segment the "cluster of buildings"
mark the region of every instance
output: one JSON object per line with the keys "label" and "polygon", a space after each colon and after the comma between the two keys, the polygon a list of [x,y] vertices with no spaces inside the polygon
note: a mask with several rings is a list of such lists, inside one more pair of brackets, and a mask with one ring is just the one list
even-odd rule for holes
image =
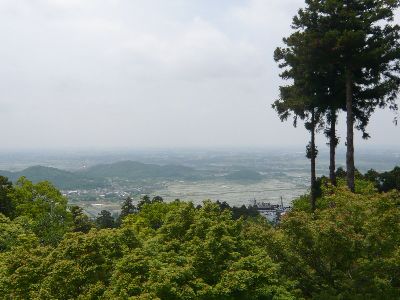
{"label": "cluster of buildings", "polygon": [[259,202],[255,199],[251,200],[251,205],[257,209],[259,213],[267,219],[272,223],[275,224],[279,223],[281,217],[291,210],[291,206],[284,206],[283,202],[281,197],[281,204],[272,204],[268,202]]}

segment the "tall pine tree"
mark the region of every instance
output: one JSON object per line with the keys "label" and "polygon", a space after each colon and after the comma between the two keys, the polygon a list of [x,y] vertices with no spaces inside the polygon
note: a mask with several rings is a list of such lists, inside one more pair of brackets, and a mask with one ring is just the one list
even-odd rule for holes
{"label": "tall pine tree", "polygon": [[400,6],[400,1],[388,0],[331,0],[327,1],[315,0],[307,0],[305,8],[300,10],[293,23],[293,27],[297,30],[314,34],[317,38],[316,42],[325,52],[324,56],[329,58],[322,64],[327,68],[334,65],[338,76],[337,82],[341,83],[345,94],[344,99],[347,127],[347,136],[346,141],[347,149],[346,160],[348,186],[353,192],[355,188],[354,183],[355,170],[354,159],[354,126],[363,131],[363,138],[369,137],[365,130],[370,118],[376,107],[387,107],[397,110],[396,99],[400,82],[399,74],[400,68],[400,46],[399,41],[400,27],[393,23],[393,11]]}
{"label": "tall pine tree", "polygon": [[316,182],[316,158],[318,153],[315,141],[316,132],[319,128],[323,121],[322,117],[325,109],[323,105],[323,100],[326,96],[327,88],[322,84],[326,81],[322,77],[327,76],[318,69],[318,63],[314,58],[318,58],[309,47],[309,42],[313,40],[313,36],[303,32],[296,32],[284,40],[287,48],[277,48],[275,52],[275,59],[283,70],[281,77],[286,80],[290,80],[294,83],[290,85],[280,87],[280,99],[274,102],[273,107],[277,112],[282,121],[286,120],[290,115],[294,115],[294,124],[296,127],[298,119],[305,120],[305,127],[310,133],[310,141],[306,148],[306,155],[310,160],[311,174],[310,179],[311,183],[310,204],[312,210],[315,210],[316,204],[316,193],[317,189]]}

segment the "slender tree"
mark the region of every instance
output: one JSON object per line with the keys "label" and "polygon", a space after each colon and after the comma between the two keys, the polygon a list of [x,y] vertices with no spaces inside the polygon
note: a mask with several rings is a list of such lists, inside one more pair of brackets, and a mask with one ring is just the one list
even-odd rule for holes
{"label": "slender tree", "polygon": [[319,118],[318,111],[316,108],[312,107],[309,113],[310,117],[309,121],[305,123],[305,127],[310,133],[311,138],[309,143],[306,148],[306,158],[310,159],[311,165],[311,195],[310,199],[311,209],[313,212],[316,208],[317,189],[316,174],[316,160],[318,152],[315,141],[315,136],[318,122]]}
{"label": "slender tree", "polygon": [[329,167],[329,176],[330,180],[333,185],[337,185],[336,174],[335,175],[336,167],[336,148],[339,142],[339,140],[336,134],[337,115],[337,111],[333,109],[331,109],[327,114],[327,122],[330,126],[326,128],[325,133],[326,136],[329,140],[328,144],[330,152]]}
{"label": "slender tree", "polygon": [[274,57],[283,71],[280,76],[284,79],[293,81],[291,85],[280,87],[280,99],[274,102],[273,107],[277,112],[282,121],[287,120],[290,115],[294,115],[294,126],[296,126],[298,119],[304,120],[306,129],[310,132],[310,141],[306,149],[306,156],[310,159],[311,165],[310,179],[311,183],[310,203],[312,211],[316,208],[316,158],[318,153],[315,141],[316,133],[323,123],[323,115],[327,107],[322,100],[326,99],[328,90],[324,83],[327,82],[325,71],[319,67],[319,56],[314,54],[315,47],[310,47],[310,43],[315,40],[313,34],[297,31],[287,38],[284,38],[285,48],[277,48]]}
{"label": "slender tree", "polygon": [[310,161],[310,205],[313,212],[316,207],[317,190],[316,173],[316,160],[318,153],[315,140],[317,130],[318,130],[322,123],[321,115],[317,108],[306,102],[301,102],[302,97],[291,99],[287,98],[281,94],[281,98],[274,103],[273,107],[278,113],[281,120],[284,121],[292,114],[294,118],[294,126],[296,127],[299,118],[305,121],[305,128],[310,132],[310,141],[306,148],[306,156]]}

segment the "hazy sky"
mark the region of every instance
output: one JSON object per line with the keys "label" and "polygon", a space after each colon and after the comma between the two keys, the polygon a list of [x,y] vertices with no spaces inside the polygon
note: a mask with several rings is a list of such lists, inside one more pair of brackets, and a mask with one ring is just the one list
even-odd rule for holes
{"label": "hazy sky", "polygon": [[[308,137],[303,127],[293,129],[290,122],[281,123],[270,105],[277,97],[279,84],[278,69],[272,57],[275,47],[281,45],[281,39],[290,32],[291,18],[304,3],[300,0],[54,0],[0,0],[0,125],[2,129],[1,147],[5,149],[86,147],[217,147],[228,146],[247,147],[277,145],[305,145]],[[394,144],[400,146],[400,128],[393,125],[393,112],[379,112],[374,115],[369,128],[373,139],[358,145]],[[326,143],[320,135],[320,144]]]}

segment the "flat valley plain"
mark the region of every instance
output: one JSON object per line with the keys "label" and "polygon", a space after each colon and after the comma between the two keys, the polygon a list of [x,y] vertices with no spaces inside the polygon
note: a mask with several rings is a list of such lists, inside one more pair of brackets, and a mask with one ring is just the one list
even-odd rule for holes
{"label": "flat valley plain", "polygon": [[[152,197],[158,195],[169,201],[180,199],[198,204],[207,199],[214,201],[225,201],[232,206],[248,205],[253,200],[275,203],[280,203],[281,198],[285,205],[290,205],[292,200],[307,191],[309,184],[309,163],[302,149],[265,149],[175,150],[151,150],[69,151],[42,151],[8,152],[0,153],[0,175],[6,176],[14,181],[20,176],[24,176],[33,181],[50,180],[68,197],[70,204],[82,206],[89,215],[94,217],[103,209],[110,210],[113,214],[118,214],[122,200],[130,195],[137,202],[143,194],[147,194]],[[356,158],[357,167],[362,173],[372,168],[378,171],[390,170],[396,165],[400,165],[400,150],[391,148],[371,148],[358,150]],[[329,158],[327,150],[321,149],[317,162],[318,176],[327,175]],[[339,148],[337,156],[337,167],[345,167],[345,152]]]}

